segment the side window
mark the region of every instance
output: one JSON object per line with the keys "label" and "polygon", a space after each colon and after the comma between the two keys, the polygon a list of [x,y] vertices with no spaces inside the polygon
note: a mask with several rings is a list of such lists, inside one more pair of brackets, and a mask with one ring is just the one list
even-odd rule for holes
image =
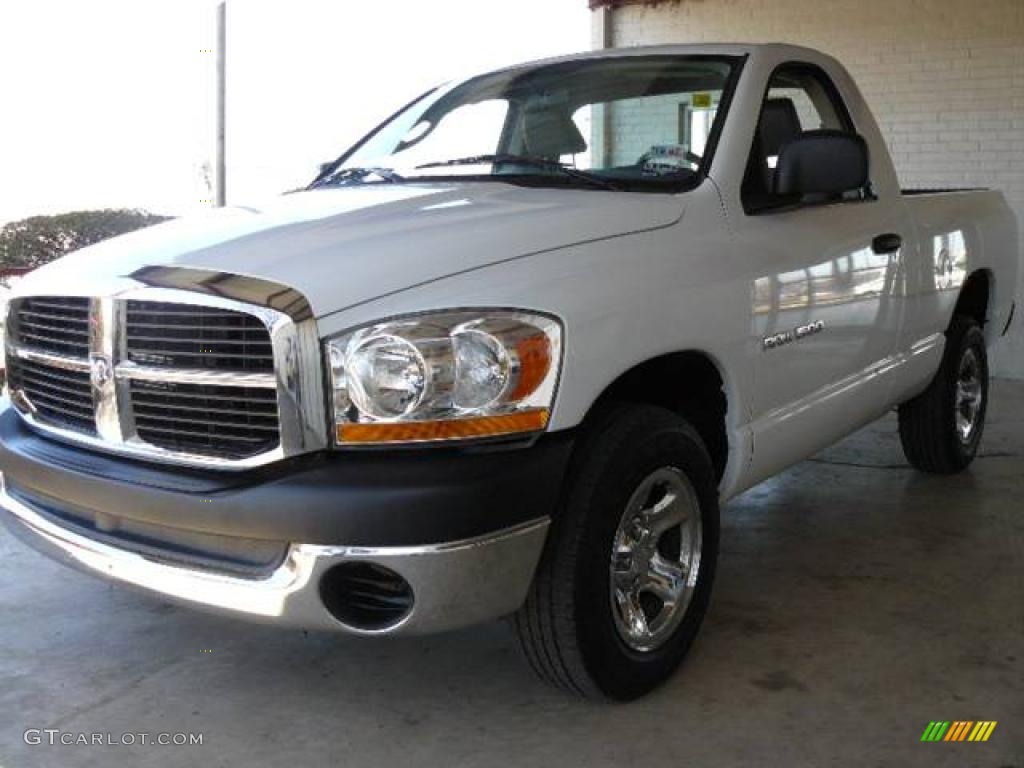
{"label": "side window", "polygon": [[[854,132],[852,122],[838,92],[825,73],[815,67],[795,64],[781,67],[775,71],[769,83],[752,144],[741,191],[744,207],[749,211],[792,205],[801,201],[774,194],[774,175],[781,148],[804,132],[824,129]],[[863,196],[859,190],[842,195],[843,199],[860,200]]]}

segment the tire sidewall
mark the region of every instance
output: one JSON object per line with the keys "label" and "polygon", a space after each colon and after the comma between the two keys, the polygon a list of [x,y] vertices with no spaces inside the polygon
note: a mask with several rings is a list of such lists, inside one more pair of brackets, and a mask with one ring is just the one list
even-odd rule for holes
{"label": "tire sidewall", "polygon": [[[947,358],[946,384],[947,422],[946,428],[951,447],[958,466],[965,467],[975,456],[983,436],[988,403],[989,387],[989,377],[987,352],[984,335],[980,327],[975,322],[965,322],[950,341],[950,353]],[[978,362],[981,381],[982,399],[976,427],[970,441],[966,443],[960,439],[956,424],[957,410],[957,388],[961,361],[968,350],[972,350]]]}
{"label": "tire sidewall", "polygon": [[[575,603],[580,651],[589,674],[605,695],[619,699],[633,698],[646,692],[664,680],[678,664],[694,640],[708,605],[718,552],[719,524],[717,489],[711,462],[699,438],[685,423],[666,411],[659,428],[642,434],[630,435],[603,463],[607,466],[589,468],[601,472],[599,481],[590,486],[593,490],[589,499],[576,499],[587,506],[587,524],[580,541],[575,578]],[[702,527],[702,550],[697,582],[685,615],[673,635],[661,646],[649,652],[639,652],[626,645],[616,628],[611,606],[610,561],[614,537],[629,499],[638,486],[649,474],[662,467],[673,467],[681,471],[693,486],[700,508]]]}

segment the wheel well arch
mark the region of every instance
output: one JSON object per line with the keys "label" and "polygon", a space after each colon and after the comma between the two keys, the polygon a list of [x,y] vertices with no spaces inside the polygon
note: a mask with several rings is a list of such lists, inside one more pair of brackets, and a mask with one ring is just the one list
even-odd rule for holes
{"label": "wheel well arch", "polygon": [[603,390],[588,412],[592,413],[611,402],[629,402],[650,404],[668,408],[686,419],[699,433],[711,457],[718,479],[722,479],[728,462],[729,448],[726,417],[729,405],[725,378],[716,362],[702,351],[689,350],[665,354],[639,363],[624,372]]}
{"label": "wheel well arch", "polygon": [[985,326],[988,316],[993,289],[993,277],[991,271],[987,269],[978,269],[970,274],[961,287],[954,311],[954,317],[958,315],[965,315],[972,318],[981,326]]}

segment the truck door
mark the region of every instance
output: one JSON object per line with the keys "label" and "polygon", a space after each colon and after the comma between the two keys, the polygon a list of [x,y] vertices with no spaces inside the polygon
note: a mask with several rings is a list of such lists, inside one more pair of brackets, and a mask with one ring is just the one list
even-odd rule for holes
{"label": "truck door", "polygon": [[765,477],[864,424],[885,410],[885,377],[880,374],[898,349],[902,309],[899,299],[901,274],[901,238],[913,238],[903,205],[876,198],[869,181],[865,188],[826,198],[785,198],[773,192],[775,165],[782,147],[805,131],[821,129],[857,131],[837,90],[823,70],[807,64],[788,64],[776,69],[769,81],[742,186],[743,211],[735,217],[740,253],[751,260],[751,346],[755,348],[753,413],[754,475]]}

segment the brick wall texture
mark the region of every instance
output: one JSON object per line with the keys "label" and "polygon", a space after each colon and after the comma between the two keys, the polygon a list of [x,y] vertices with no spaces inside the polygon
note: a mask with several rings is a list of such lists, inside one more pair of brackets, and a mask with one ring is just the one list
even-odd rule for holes
{"label": "brick wall texture", "polygon": [[[697,42],[784,42],[816,47],[840,59],[856,78],[882,129],[904,187],[984,186],[1003,190],[1018,217],[1024,252],[1024,0],[720,0],[681,0],[653,5],[633,5],[617,9],[611,19],[611,35],[615,46]],[[1019,313],[1013,333],[993,351],[997,374],[1024,378],[1024,314]],[[598,44],[600,25],[594,12],[594,45]],[[1018,287],[1018,300],[1024,299],[1024,285]]]}

